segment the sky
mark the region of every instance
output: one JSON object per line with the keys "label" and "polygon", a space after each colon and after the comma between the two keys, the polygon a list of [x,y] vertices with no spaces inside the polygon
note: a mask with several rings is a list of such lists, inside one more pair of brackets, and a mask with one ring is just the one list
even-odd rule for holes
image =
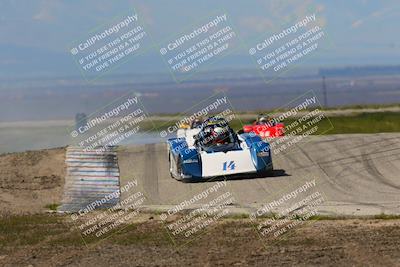
{"label": "sky", "polygon": [[[227,13],[233,26],[244,43],[251,44],[263,39],[269,33],[277,32],[308,14],[316,13],[318,23],[329,37],[330,43],[321,55],[307,64],[322,66],[373,65],[398,65],[400,42],[400,37],[398,33],[400,6],[397,1],[354,0],[316,1],[309,0],[297,1],[258,1],[254,0],[244,1],[223,0],[218,2],[210,0],[194,1],[175,0],[117,1],[93,0],[84,1],[72,0],[33,0],[29,1],[1,0],[0,5],[0,78],[49,75],[73,76],[81,74],[69,52],[72,42],[85,39],[95,29],[107,24],[130,10],[135,10],[146,27],[146,32],[150,35],[152,42],[138,61],[150,64],[129,65],[117,69],[114,73],[139,72],[159,72],[166,71],[165,66],[160,58],[157,45],[211,16],[217,13]],[[233,68],[247,65],[243,59],[249,56],[246,48],[235,50],[232,54],[236,58],[229,63]]]}

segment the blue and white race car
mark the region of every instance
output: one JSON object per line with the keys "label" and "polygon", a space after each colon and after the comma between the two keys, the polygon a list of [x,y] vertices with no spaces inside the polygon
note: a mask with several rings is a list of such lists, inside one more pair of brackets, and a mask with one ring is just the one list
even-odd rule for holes
{"label": "blue and white race car", "polygon": [[176,138],[172,138],[167,141],[168,147],[170,169],[170,173],[172,177],[178,180],[198,180],[220,176],[226,176],[251,173],[256,174],[267,174],[273,171],[273,167],[269,142],[263,141],[260,137],[250,133],[236,134],[224,119],[216,117],[212,117],[204,121],[197,134],[193,136],[181,136]]}

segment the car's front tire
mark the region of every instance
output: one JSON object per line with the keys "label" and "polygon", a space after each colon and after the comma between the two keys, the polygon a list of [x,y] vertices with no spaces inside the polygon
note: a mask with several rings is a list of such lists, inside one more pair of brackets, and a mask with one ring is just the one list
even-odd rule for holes
{"label": "car's front tire", "polygon": [[176,161],[173,154],[170,151],[169,153],[169,171],[172,178],[175,178],[176,174]]}
{"label": "car's front tire", "polygon": [[181,181],[183,180],[183,176],[182,161],[180,157],[178,155],[177,160],[176,160],[173,154],[170,151],[169,157],[170,169],[170,173],[171,177],[177,180]]}

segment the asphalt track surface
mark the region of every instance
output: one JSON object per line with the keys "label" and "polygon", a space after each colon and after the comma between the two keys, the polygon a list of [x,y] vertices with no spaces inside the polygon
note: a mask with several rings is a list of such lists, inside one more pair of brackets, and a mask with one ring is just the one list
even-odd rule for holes
{"label": "asphalt track surface", "polygon": [[[274,171],[273,175],[268,177],[242,177],[227,180],[225,185],[219,188],[215,195],[220,195],[224,192],[228,192],[233,198],[232,208],[240,212],[251,212],[271,201],[275,201],[292,192],[315,179],[315,185],[310,188],[306,194],[318,192],[323,196],[323,202],[317,207],[320,214],[350,215],[400,214],[400,133],[382,133],[380,134],[363,134],[316,136],[305,137],[279,153],[274,153],[273,157]],[[146,145],[120,147],[118,154],[118,159],[120,171],[120,183],[122,188],[130,181],[135,180],[139,183],[134,190],[140,190],[146,197],[145,206],[156,209],[167,209],[184,202],[203,192],[210,192],[209,188],[219,183],[214,179],[198,183],[185,183],[177,181],[170,177],[166,144],[150,144]],[[210,197],[193,202],[184,208],[189,208],[208,203],[214,193],[210,193]],[[300,196],[283,203],[283,207],[300,200]],[[131,189],[122,193],[122,199],[127,199],[132,193]]]}

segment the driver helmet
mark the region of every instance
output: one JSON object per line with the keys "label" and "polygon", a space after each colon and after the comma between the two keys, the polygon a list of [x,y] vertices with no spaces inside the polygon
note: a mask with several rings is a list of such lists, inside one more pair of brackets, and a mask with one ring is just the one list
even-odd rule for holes
{"label": "driver helmet", "polygon": [[260,115],[258,118],[258,123],[263,124],[265,124],[271,121],[271,118],[269,116],[265,115]]}
{"label": "driver helmet", "polygon": [[201,127],[202,123],[202,120],[199,118],[197,118],[193,120],[191,126],[192,129]]}
{"label": "driver helmet", "polygon": [[229,140],[229,133],[225,128],[221,127],[217,126],[219,127],[215,127],[212,132],[213,142],[215,144],[224,144],[228,142]]}

